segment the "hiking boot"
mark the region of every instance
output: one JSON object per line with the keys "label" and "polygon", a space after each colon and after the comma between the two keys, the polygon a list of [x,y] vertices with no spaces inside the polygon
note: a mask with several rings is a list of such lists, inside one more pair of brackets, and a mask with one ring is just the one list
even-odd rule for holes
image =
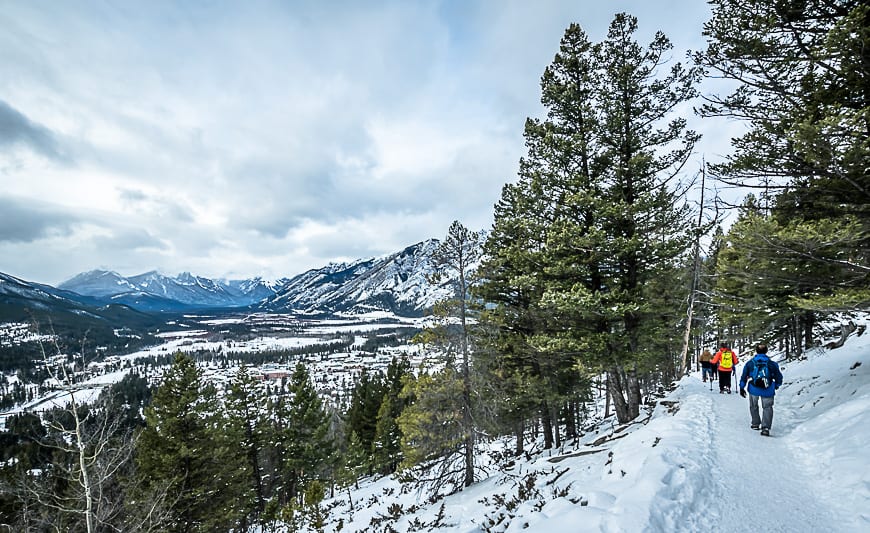
{"label": "hiking boot", "polygon": [[760,426],[756,424],[753,424],[750,426],[752,430],[759,430],[760,428]]}
{"label": "hiking boot", "polygon": [[763,436],[770,436],[769,429],[766,428],[762,428],[760,434]]}

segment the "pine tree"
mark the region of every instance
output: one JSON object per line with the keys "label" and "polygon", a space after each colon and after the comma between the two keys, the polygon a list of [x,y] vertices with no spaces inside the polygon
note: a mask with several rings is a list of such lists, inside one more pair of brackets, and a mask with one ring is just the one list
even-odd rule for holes
{"label": "pine tree", "polygon": [[404,459],[400,469],[411,470],[421,466],[410,478],[428,485],[434,496],[446,489],[446,493],[453,493],[464,485],[465,475],[464,445],[465,439],[462,399],[463,384],[461,374],[449,366],[438,372],[422,375],[416,378],[407,377],[402,397],[410,403],[399,416],[398,423],[402,436],[402,452]]}
{"label": "pine tree", "polygon": [[[546,428],[551,426],[546,394],[553,389],[545,384],[549,378],[540,360],[547,355],[532,342],[535,337],[545,330],[545,314],[541,304],[544,287],[542,270],[545,263],[543,249],[546,238],[546,226],[552,222],[539,217],[545,212],[539,193],[540,186],[533,187],[530,179],[521,174],[519,183],[504,185],[501,198],[495,207],[495,222],[484,246],[484,258],[479,270],[481,283],[473,288],[475,296],[492,305],[482,313],[475,337],[477,348],[476,366],[489,378],[490,390],[489,399],[497,407],[496,416],[502,421],[500,429],[516,433],[516,453],[522,452],[525,422],[539,414]],[[554,441],[552,431],[544,429],[545,447],[551,447]]]}
{"label": "pine tree", "polygon": [[807,0],[799,2],[752,0],[714,0],[712,19],[704,26],[709,45],[695,60],[715,72],[740,84],[734,92],[725,96],[711,95],[702,112],[707,116],[729,116],[745,121],[750,130],[732,143],[735,149],[726,162],[712,168],[726,184],[763,189],[765,198],[773,197],[774,204],[764,206],[775,219],[774,232],[756,237],[776,254],[769,259],[804,265],[800,270],[801,284],[814,288],[792,298],[789,304],[800,309],[825,312],[860,309],[870,306],[870,173],[870,51],[870,6],[862,0]]}
{"label": "pine tree", "polygon": [[385,387],[381,373],[370,374],[364,367],[351,392],[350,404],[346,413],[347,427],[346,435],[356,434],[361,446],[367,451],[367,475],[373,474],[374,463],[371,456],[376,437],[377,419],[379,410],[384,398]]}
{"label": "pine tree", "polygon": [[694,97],[699,72],[676,63],[666,68],[671,43],[659,32],[646,50],[633,40],[638,21],[632,16],[617,14],[604,41],[593,46],[578,25],[568,27],[555,60],[542,77],[542,102],[548,109],[547,120],[527,120],[525,135],[529,155],[521,160],[518,184],[506,186],[496,208],[494,229],[488,242],[480,295],[497,306],[484,317],[500,334],[494,336],[496,350],[509,358],[520,375],[538,382],[529,390],[544,390],[540,402],[546,447],[560,437],[552,428],[564,403],[585,396],[575,385],[589,382],[576,373],[579,367],[588,374],[605,371],[619,421],[626,422],[638,416],[640,401],[638,372],[648,372],[662,364],[659,339],[674,325],[662,320],[661,298],[645,288],[684,255],[691,241],[683,232],[689,212],[680,205],[681,190],[675,182],[699,136],[686,129],[686,120],[672,115],[677,105]]}
{"label": "pine tree", "polygon": [[266,502],[266,488],[264,484],[264,452],[266,436],[266,400],[263,390],[243,365],[238,371],[227,393],[225,404],[228,421],[227,434],[244,459],[239,476],[248,480],[240,494],[240,498],[246,504],[246,514],[254,518],[262,517]]}
{"label": "pine tree", "polygon": [[377,414],[375,434],[371,450],[371,460],[375,468],[382,474],[391,474],[395,472],[402,460],[401,447],[402,434],[397,422],[397,420],[408,403],[401,396],[405,378],[410,372],[410,364],[407,358],[394,358],[388,366],[384,384],[384,394]]}
{"label": "pine tree", "polygon": [[154,394],[151,405],[145,409],[146,425],[139,439],[136,450],[138,473],[146,483],[145,498],[157,492],[168,494],[171,509],[165,527],[165,531],[209,531],[216,526],[234,523],[242,517],[243,511],[237,496],[238,479],[234,477],[241,466],[237,454],[229,448],[229,442],[223,438],[223,422],[220,418],[214,388],[203,383],[201,374],[191,357],[179,353]]}
{"label": "pine tree", "polygon": [[376,470],[383,474],[389,474],[395,472],[401,460],[401,433],[396,419],[398,415],[394,400],[388,396],[384,396],[377,418],[376,433],[372,451],[372,460]]}
{"label": "pine tree", "polygon": [[299,503],[307,482],[325,478],[333,452],[333,444],[329,437],[330,420],[312,383],[305,364],[298,363],[290,379],[286,426],[284,436],[287,452],[285,463],[287,470],[287,493],[291,501],[295,500]]}
{"label": "pine tree", "polygon": [[464,435],[464,486],[470,486],[474,481],[474,454],[475,432],[473,420],[471,361],[469,322],[475,316],[474,307],[470,300],[470,290],[474,270],[482,255],[483,234],[471,231],[455,220],[448,230],[447,236],[433,255],[433,264],[436,275],[452,275],[455,285],[455,297],[446,303],[444,308],[453,310],[449,317],[458,319],[459,327],[457,332],[459,357],[458,367],[462,381],[462,423]]}

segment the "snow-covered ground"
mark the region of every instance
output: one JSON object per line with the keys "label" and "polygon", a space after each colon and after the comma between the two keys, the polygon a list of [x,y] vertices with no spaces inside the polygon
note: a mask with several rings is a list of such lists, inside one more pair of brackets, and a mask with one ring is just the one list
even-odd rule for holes
{"label": "snow-covered ground", "polygon": [[[0,430],[4,430],[7,417],[24,411],[37,412],[66,406],[72,398],[81,403],[93,402],[105,387],[122,380],[125,375],[134,370],[134,364],[139,359],[170,355],[179,352],[214,352],[213,361],[200,363],[209,380],[220,387],[229,382],[239,369],[234,366],[226,367],[220,363],[224,355],[272,352],[309,346],[342,343],[342,338],[354,337],[348,351],[331,354],[327,357],[308,357],[304,359],[317,387],[326,400],[338,398],[365,367],[370,371],[384,371],[393,356],[407,355],[415,369],[423,365],[434,368],[418,345],[384,346],[375,354],[359,350],[370,336],[377,335],[379,330],[391,331],[397,328],[412,327],[421,323],[421,319],[410,319],[381,314],[342,317],[337,319],[307,319],[300,321],[291,315],[269,314],[256,314],[221,318],[188,316],[203,325],[247,324],[251,333],[261,331],[257,336],[244,340],[238,340],[197,327],[185,330],[158,333],[161,343],[124,355],[112,355],[88,364],[88,374],[76,376],[76,386],[49,391],[27,402],[0,412]],[[9,338],[30,340],[26,324],[0,324],[0,334],[7,332]],[[154,382],[168,367],[147,370],[140,364],[135,371]],[[270,365],[272,371],[282,371],[288,376],[295,366],[295,361],[280,366]],[[16,374],[3,375],[9,386],[18,381]],[[288,333],[285,327],[291,325],[297,333]],[[53,389],[60,384],[45,382]],[[25,384],[35,390],[37,384]],[[57,356],[62,361],[66,356]]]}
{"label": "snow-covered ground", "polygon": [[30,342],[45,341],[49,341],[54,337],[50,335],[41,335],[33,332],[30,324],[24,323],[16,323],[10,322],[8,323],[0,323],[0,348],[7,346],[11,346]]}
{"label": "snow-covered ground", "polygon": [[519,463],[439,502],[427,502],[427,495],[388,477],[366,483],[349,495],[345,491],[323,504],[332,509],[326,531],[360,532],[375,531],[400,531],[577,533],[582,532],[730,532],[763,531],[798,533],[870,531],[870,458],[866,447],[870,439],[870,333],[865,333],[833,351],[814,350],[802,361],[782,363],[785,382],[776,395],[774,420],[770,438],[750,429],[748,402],[737,394],[722,395],[701,381],[698,373],[683,378],[674,391],[657,404],[646,421],[587,433],[578,444]]}

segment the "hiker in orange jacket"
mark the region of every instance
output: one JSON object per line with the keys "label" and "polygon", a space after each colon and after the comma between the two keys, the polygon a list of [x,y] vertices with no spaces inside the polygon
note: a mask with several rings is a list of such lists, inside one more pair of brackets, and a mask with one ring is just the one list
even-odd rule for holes
{"label": "hiker in orange jacket", "polygon": [[711,361],[711,364],[717,367],[719,379],[720,394],[731,394],[731,375],[736,372],[735,367],[739,361],[736,353],[729,347],[727,343],[722,343],[719,349]]}

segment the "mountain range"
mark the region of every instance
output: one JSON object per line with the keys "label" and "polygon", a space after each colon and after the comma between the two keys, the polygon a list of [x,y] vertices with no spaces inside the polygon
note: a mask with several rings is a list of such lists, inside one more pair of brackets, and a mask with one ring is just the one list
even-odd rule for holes
{"label": "mountain range", "polygon": [[[430,283],[432,255],[439,246],[439,240],[430,239],[385,256],[344,263],[332,263],[321,268],[309,270],[294,277],[271,281],[258,277],[241,280],[208,279],[185,272],[173,277],[153,271],[129,277],[108,270],[94,270],[82,273],[54,287],[26,282],[7,275],[6,285],[0,284],[0,293],[18,290],[18,301],[26,300],[25,292],[39,306],[46,307],[53,304],[96,306],[118,304],[146,312],[177,312],[205,309],[245,308],[253,311],[328,314],[343,312],[355,314],[379,310],[407,316],[417,316],[451,293],[449,280],[439,284]],[[21,289],[23,283],[29,290]]]}
{"label": "mountain range", "polygon": [[439,240],[431,239],[408,247],[400,251],[380,258],[331,265],[318,269],[312,269],[289,280],[274,295],[259,303],[256,308],[267,311],[321,313],[335,313],[339,312],[360,313],[377,310],[389,311],[398,315],[411,316],[420,315],[436,302],[452,295],[450,280],[437,284],[430,282],[433,271],[431,260],[439,245]]}
{"label": "mountain range", "polygon": [[201,308],[212,308],[245,307],[273,295],[285,280],[271,283],[258,278],[242,280],[216,280],[196,276],[187,272],[171,277],[153,271],[130,277],[124,277],[113,271],[93,270],[79,274],[60,284],[57,288],[96,298],[101,301],[119,303],[145,311],[178,311]]}
{"label": "mountain range", "polygon": [[134,325],[150,325],[156,323],[154,317],[125,305],[118,305],[88,296],[42,284],[30,282],[0,272],[0,322],[37,322],[48,328],[60,331],[71,327],[75,329],[110,328],[115,324]]}

